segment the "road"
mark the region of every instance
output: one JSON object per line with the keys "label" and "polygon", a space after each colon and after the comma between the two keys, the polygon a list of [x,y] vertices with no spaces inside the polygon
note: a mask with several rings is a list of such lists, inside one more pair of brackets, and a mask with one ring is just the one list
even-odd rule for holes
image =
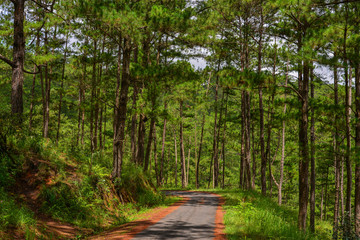
{"label": "road", "polygon": [[169,239],[173,240],[194,239],[205,240],[214,239],[215,235],[215,223],[216,213],[219,203],[219,197],[213,194],[197,192],[184,192],[178,191],[176,192],[168,192],[167,194],[179,195],[189,199],[187,202],[152,226],[135,235],[132,239],[141,240],[147,239],[156,240]]}

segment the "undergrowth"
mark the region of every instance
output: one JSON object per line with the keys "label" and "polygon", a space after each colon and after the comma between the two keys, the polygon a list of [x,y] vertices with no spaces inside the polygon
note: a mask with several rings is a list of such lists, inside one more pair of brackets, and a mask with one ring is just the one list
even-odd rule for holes
{"label": "undergrowth", "polygon": [[26,229],[33,226],[35,222],[33,214],[29,209],[24,206],[20,206],[15,202],[14,198],[9,195],[9,194],[5,192],[3,188],[0,188],[0,230],[5,230],[8,228],[12,228],[17,227],[23,230],[27,230]]}
{"label": "undergrowth", "polygon": [[0,233],[12,229],[22,229],[22,236],[26,239],[33,239],[35,235],[36,215],[23,204],[23,200],[14,194],[11,190],[18,180],[30,171],[37,173],[29,175],[38,178],[34,182],[36,189],[41,189],[37,200],[40,212],[55,219],[75,225],[93,234],[133,220],[141,213],[145,212],[154,207],[171,204],[175,200],[166,197],[155,188],[147,176],[143,173],[142,169],[126,162],[123,165],[122,178],[113,180],[110,178],[112,158],[111,154],[100,151],[92,154],[83,149],[74,147],[67,151],[50,140],[32,135],[20,134],[10,134],[7,138],[6,146],[9,152],[0,155]]}
{"label": "undergrowth", "polygon": [[253,191],[231,190],[214,190],[226,198],[224,208],[226,212],[224,218],[226,228],[225,231],[228,239],[292,239],[296,240],[307,239],[317,239],[322,240],[331,239],[331,224],[322,221],[318,221],[316,227],[316,233],[312,234],[308,231],[305,233],[298,230],[297,225],[297,211],[296,211],[285,206],[279,206],[276,202],[269,198],[265,197],[258,193]]}

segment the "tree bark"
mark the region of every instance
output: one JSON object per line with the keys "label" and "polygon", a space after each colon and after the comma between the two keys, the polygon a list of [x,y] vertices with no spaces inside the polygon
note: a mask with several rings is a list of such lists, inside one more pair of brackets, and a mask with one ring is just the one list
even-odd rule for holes
{"label": "tree bark", "polygon": [[[161,186],[163,184],[164,174],[164,168],[165,156],[165,152],[166,134],[166,126],[167,120],[165,116],[164,121],[163,128],[162,139],[162,143],[161,160],[160,178],[160,182]],[[164,105],[164,109],[166,112],[167,108],[167,104],[165,101]]]}
{"label": "tree bark", "polygon": [[217,117],[218,113],[218,109],[217,105],[218,99],[218,77],[219,79],[218,75],[216,78],[215,93],[215,115],[214,120],[213,147],[213,173],[212,180],[213,178],[212,187],[215,188],[218,186],[218,149],[217,145],[218,133],[217,135],[218,127],[218,121]]}
{"label": "tree bark", "polygon": [[[355,139],[355,152],[356,150],[355,158],[356,156],[355,163],[355,199],[354,203],[355,211],[355,231],[358,237],[359,235],[360,237],[360,64],[357,59],[355,69],[355,88],[356,90],[355,95],[356,113],[355,111],[356,118]],[[357,53],[359,54],[359,49],[357,49]]]}
{"label": "tree bark", "polygon": [[24,23],[25,16],[24,14],[25,4],[25,0],[13,0],[14,8],[14,33],[12,71],[12,80],[11,87],[12,85],[11,96],[11,108],[12,114],[17,115],[19,123],[22,121],[23,107],[23,90],[24,74],[23,67],[24,69],[25,51],[25,46]]}
{"label": "tree bark", "polygon": [[[340,159],[338,152],[339,150],[338,133],[338,128],[337,123],[336,121],[334,122],[335,126],[335,130],[333,138],[334,161],[335,179],[335,190],[334,211],[334,220],[333,218],[334,234],[338,233],[337,232],[339,216],[339,195],[340,169],[339,167],[340,163],[339,159]],[[338,78],[337,67],[334,67],[334,103],[336,107],[338,104]],[[338,115],[336,112],[334,118],[335,120],[337,119]],[[336,237],[337,239],[337,236],[333,236]]]}
{"label": "tree bark", "polygon": [[[156,123],[154,115],[153,117],[152,115],[150,123],[150,127],[149,132],[147,145],[145,158],[144,165],[144,170],[145,172],[148,171],[150,157],[151,151],[151,147],[153,138],[153,134],[155,127],[155,123]],[[154,108],[153,111],[154,113]]]}
{"label": "tree bark", "polygon": [[308,104],[309,78],[309,64],[306,60],[303,65],[303,78],[299,82],[300,87],[299,89],[300,95],[299,99],[301,104],[301,116],[299,122],[299,149],[300,153],[299,172],[299,209],[298,224],[298,228],[305,231],[306,227],[307,210],[309,190],[308,178],[309,172],[309,165],[308,134]]}
{"label": "tree bark", "polygon": [[113,148],[113,164],[112,179],[116,178],[121,177],[122,164],[123,160],[123,148],[125,136],[125,126],[127,107],[128,95],[128,91],[130,83],[130,61],[131,51],[130,40],[124,37],[124,46],[123,61],[122,72],[121,87],[119,91],[117,91],[116,102],[115,106],[117,110],[114,118],[118,119],[116,122],[114,135]]}
{"label": "tree bark", "polygon": [[177,154],[177,145],[176,134],[174,130],[174,141],[175,161],[174,173],[175,183],[175,187],[177,188],[178,181],[177,176],[178,163]]}
{"label": "tree bark", "polygon": [[56,139],[56,143],[57,145],[59,140],[60,134],[61,114],[62,103],[63,93],[63,89],[65,74],[65,69],[67,57],[67,52],[68,36],[68,32],[66,36],[66,37],[64,54],[62,70],[61,82],[60,91],[59,101],[58,118],[57,132]]}
{"label": "tree bark", "polygon": [[143,165],[144,159],[144,150],[145,142],[144,144],[145,134],[145,123],[147,120],[147,119],[144,114],[140,114],[139,119],[138,138],[138,144],[136,162],[139,165]]}
{"label": "tree bark", "polygon": [[[285,146],[286,142],[285,141],[286,127],[286,123],[285,119],[282,122],[282,148],[281,153],[280,172],[280,176],[278,188],[278,204],[281,205],[282,203],[282,189],[284,174],[285,153]],[[289,62],[287,62],[286,70],[285,83],[285,89],[287,86],[288,82],[288,78]],[[287,95],[285,91],[284,100],[284,105],[283,112],[285,118],[287,108],[286,99],[287,101]]]}
{"label": "tree bark", "polygon": [[[205,113],[204,111],[201,126],[201,133],[199,147],[199,152],[196,165],[196,187],[198,190],[199,186],[199,170],[201,155],[203,140],[204,131],[205,121]],[[211,78],[211,72],[207,83],[207,88],[206,92],[205,97],[207,96],[210,84]]]}
{"label": "tree bark", "polygon": [[[310,145],[311,151],[311,180],[310,199],[310,228],[311,232],[315,232],[315,180],[316,182],[315,175],[315,120],[314,107],[312,107],[311,114],[311,125],[310,130],[311,138],[310,136],[311,142],[311,147]],[[313,68],[311,68],[311,97],[314,101],[314,90],[315,92],[314,85],[314,81]]]}
{"label": "tree bark", "polygon": [[[48,62],[47,64],[46,62],[45,69],[45,79],[44,77],[45,83],[44,87],[43,112],[44,116],[43,117],[43,137],[45,138],[49,138],[49,131],[50,111],[50,98],[51,78],[51,74],[49,74]],[[45,54],[49,53],[48,52],[48,30],[45,30],[44,42],[45,48]]]}
{"label": "tree bark", "polygon": [[184,150],[183,133],[183,100],[180,100],[180,136],[180,150],[181,168],[182,185],[182,189],[186,187],[186,171],[185,154]]}
{"label": "tree bark", "polygon": [[[29,115],[29,126],[30,132],[32,129],[32,124],[33,118],[32,120],[33,113],[33,109],[35,97],[35,93],[36,79],[36,74],[34,74],[33,77],[33,79],[31,91],[31,99]],[[36,44],[35,57],[36,55],[37,57],[40,44],[40,39],[39,32],[36,37]],[[34,65],[34,72],[36,72],[37,68],[35,64]]]}
{"label": "tree bark", "polygon": [[222,161],[223,159],[222,166],[222,189],[226,188],[225,187],[225,169],[226,163],[225,165],[226,154],[225,150],[226,136],[226,124],[227,112],[228,100],[228,96],[229,94],[227,90],[226,97],[225,109],[224,122],[223,132],[222,145]]}
{"label": "tree bark", "polygon": [[[265,150],[264,131],[264,119],[263,98],[263,88],[262,83],[260,83],[259,92],[259,102],[260,124],[260,137],[261,159],[261,191],[262,195],[266,196],[266,164],[267,162],[265,154]],[[260,17],[259,36],[258,57],[257,73],[260,75],[261,74],[262,66],[262,42],[263,26],[263,22],[262,5],[261,7],[262,2],[261,0],[260,7]]]}

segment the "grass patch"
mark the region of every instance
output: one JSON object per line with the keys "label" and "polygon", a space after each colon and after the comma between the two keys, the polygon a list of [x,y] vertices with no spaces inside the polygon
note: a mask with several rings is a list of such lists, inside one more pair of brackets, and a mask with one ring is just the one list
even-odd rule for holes
{"label": "grass patch", "polygon": [[8,194],[0,187],[0,230],[5,230],[9,228],[20,228],[25,231],[29,227],[33,226],[36,223],[33,217],[33,213],[30,210],[23,206],[19,206],[12,197]]}
{"label": "grass patch", "polygon": [[224,208],[226,212],[224,217],[225,225],[225,230],[228,239],[292,239],[296,240],[307,239],[317,239],[322,240],[331,239],[331,225],[325,222],[317,221],[316,230],[315,234],[301,232],[297,228],[297,211],[296,211],[285,206],[280,206],[274,201],[269,198],[265,197],[258,193],[253,191],[231,190],[213,190],[210,192],[215,192],[226,198]]}

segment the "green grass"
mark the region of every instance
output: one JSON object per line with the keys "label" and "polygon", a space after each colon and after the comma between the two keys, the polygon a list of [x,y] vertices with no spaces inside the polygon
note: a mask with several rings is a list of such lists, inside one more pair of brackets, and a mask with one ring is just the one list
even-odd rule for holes
{"label": "green grass", "polygon": [[302,232],[297,229],[297,211],[296,211],[285,206],[280,206],[273,200],[253,191],[231,190],[215,190],[215,192],[225,197],[226,201],[225,202],[224,208],[226,212],[224,217],[225,225],[225,230],[228,239],[292,239],[296,240],[307,239],[317,239],[322,240],[331,239],[331,226],[328,222],[317,221],[316,230],[316,234],[306,233]]}
{"label": "green grass", "polygon": [[34,226],[35,222],[33,214],[30,210],[23,206],[18,205],[13,198],[8,194],[0,187],[0,230],[5,230],[8,228],[12,228],[16,227],[25,230],[29,227]]}

